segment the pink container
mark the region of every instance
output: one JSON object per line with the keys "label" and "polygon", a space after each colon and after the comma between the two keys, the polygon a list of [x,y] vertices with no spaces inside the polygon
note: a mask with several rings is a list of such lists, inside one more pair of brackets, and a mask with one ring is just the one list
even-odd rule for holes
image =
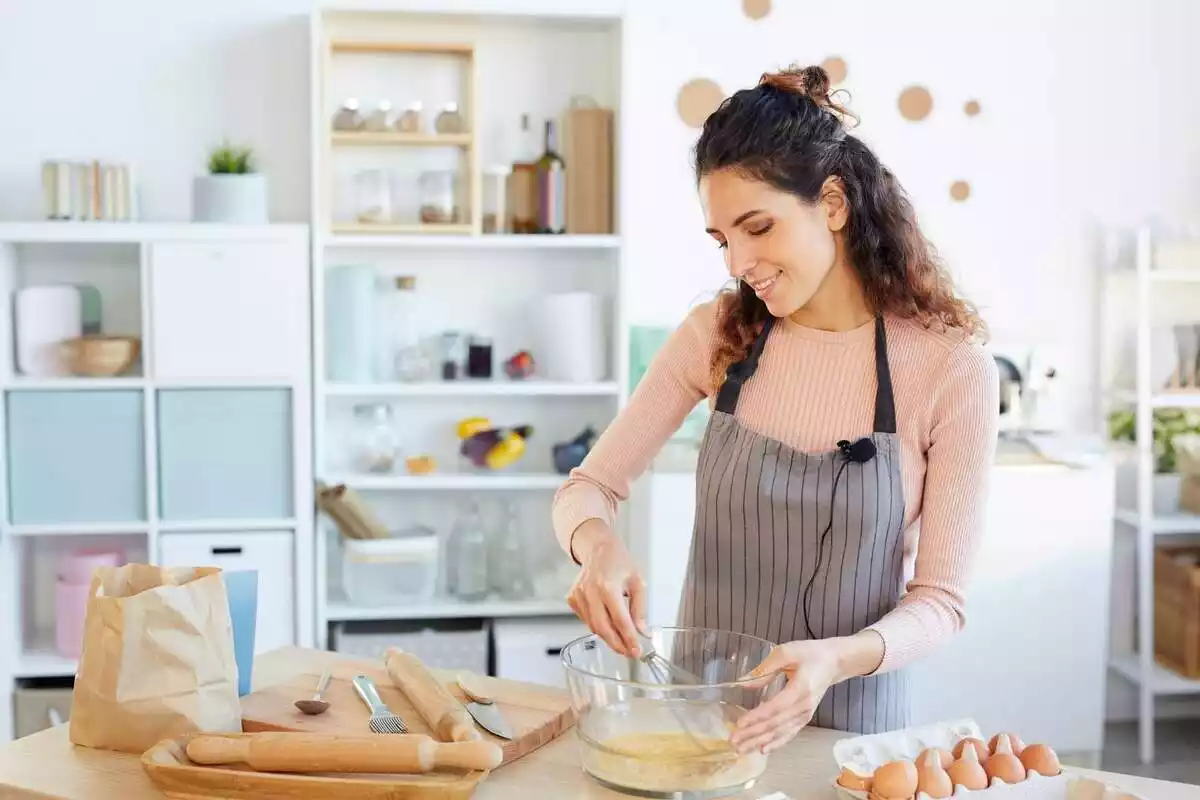
{"label": "pink container", "polygon": [[123,552],[116,550],[78,550],[67,555],[62,559],[56,584],[56,623],[55,627],[56,649],[61,656],[68,658],[79,658],[81,651],[89,588],[94,570],[103,566],[117,566],[124,562]]}

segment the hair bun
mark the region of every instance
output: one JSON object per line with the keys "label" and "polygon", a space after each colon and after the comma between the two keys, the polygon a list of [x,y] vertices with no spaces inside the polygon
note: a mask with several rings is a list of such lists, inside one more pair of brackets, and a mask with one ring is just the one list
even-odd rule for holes
{"label": "hair bun", "polygon": [[820,108],[825,109],[844,122],[848,119],[857,122],[859,118],[843,105],[831,100],[831,80],[827,71],[819,65],[812,65],[801,67],[794,65],[786,69],[772,73],[763,73],[758,85],[770,87],[780,91],[807,98]]}

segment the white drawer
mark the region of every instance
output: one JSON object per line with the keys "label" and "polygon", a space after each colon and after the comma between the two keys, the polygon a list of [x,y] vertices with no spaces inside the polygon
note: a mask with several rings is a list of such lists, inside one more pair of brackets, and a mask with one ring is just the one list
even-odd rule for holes
{"label": "white drawer", "polygon": [[295,644],[295,603],[293,534],[287,530],[266,532],[194,533],[181,532],[165,533],[160,536],[160,562],[165,566],[215,566],[230,572],[254,570],[258,575],[255,651],[259,653]]}
{"label": "white drawer", "polygon": [[561,661],[561,649],[570,642],[591,632],[582,622],[568,618],[499,620],[493,623],[497,677],[565,688],[565,676]]}

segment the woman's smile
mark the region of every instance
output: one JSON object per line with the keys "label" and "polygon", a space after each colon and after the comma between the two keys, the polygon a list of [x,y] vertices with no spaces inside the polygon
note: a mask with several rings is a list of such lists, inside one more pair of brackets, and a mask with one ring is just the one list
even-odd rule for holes
{"label": "woman's smile", "polygon": [[760,299],[766,300],[770,294],[778,279],[782,274],[782,270],[780,270],[768,275],[755,278],[747,277],[743,279],[751,288]]}

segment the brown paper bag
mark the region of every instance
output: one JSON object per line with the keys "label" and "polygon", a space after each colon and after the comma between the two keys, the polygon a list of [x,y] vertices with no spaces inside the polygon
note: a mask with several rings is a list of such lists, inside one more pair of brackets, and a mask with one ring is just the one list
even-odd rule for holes
{"label": "brown paper bag", "polygon": [[165,568],[130,563],[122,567],[97,569],[92,581],[85,619],[83,647],[74,686],[69,735],[74,744],[139,754],[162,739],[190,732],[237,732],[241,730],[238,678],[228,598],[219,568]]}

